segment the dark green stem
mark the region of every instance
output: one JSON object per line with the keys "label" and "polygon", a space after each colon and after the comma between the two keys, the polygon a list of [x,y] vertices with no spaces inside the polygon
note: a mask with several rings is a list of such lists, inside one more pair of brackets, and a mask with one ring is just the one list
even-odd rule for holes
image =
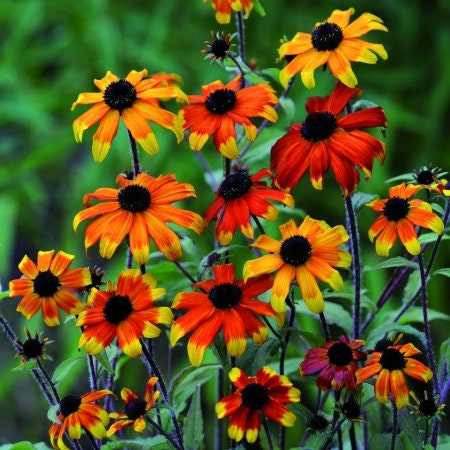
{"label": "dark green stem", "polygon": [[147,422],[153,426],[157,431],[165,437],[176,450],[180,450],[181,448],[172,438],[164,429],[149,417],[146,415],[145,417]]}
{"label": "dark green stem", "polygon": [[325,339],[327,342],[331,340],[331,338],[328,326],[324,313],[322,312],[323,313],[319,313],[319,316],[322,329]]}
{"label": "dark green stem", "polygon": [[[265,433],[267,440],[268,450],[273,450],[273,444],[271,436],[270,429],[268,425],[267,420],[264,414],[262,414],[262,422]],[[284,445],[282,448],[280,445],[280,450],[284,450]]]}
{"label": "dark green stem", "polygon": [[396,406],[394,402],[392,403],[393,409],[393,413],[392,430],[392,434],[390,450],[395,450],[395,446],[397,433],[398,421],[398,411]]}

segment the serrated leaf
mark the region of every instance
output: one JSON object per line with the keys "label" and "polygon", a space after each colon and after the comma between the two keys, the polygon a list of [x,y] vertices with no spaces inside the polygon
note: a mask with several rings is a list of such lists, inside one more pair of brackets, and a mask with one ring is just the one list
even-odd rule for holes
{"label": "serrated leaf", "polygon": [[81,361],[85,361],[85,356],[78,356],[74,357],[64,360],[55,370],[52,379],[53,384],[57,384],[69,375],[70,372],[74,365],[78,364]]}
{"label": "serrated leaf", "polygon": [[189,450],[202,450],[204,447],[204,441],[203,418],[201,404],[201,385],[197,384],[190,404],[183,428],[183,437],[185,448]]}

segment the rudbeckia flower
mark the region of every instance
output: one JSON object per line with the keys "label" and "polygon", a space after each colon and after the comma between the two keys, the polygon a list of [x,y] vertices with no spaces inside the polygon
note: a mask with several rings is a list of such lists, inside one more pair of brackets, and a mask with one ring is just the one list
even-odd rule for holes
{"label": "rudbeckia flower", "polygon": [[378,255],[383,256],[388,256],[390,250],[399,237],[402,243],[410,254],[417,255],[421,252],[421,247],[415,227],[428,228],[438,234],[442,233],[444,229],[444,225],[441,219],[433,212],[430,204],[420,199],[409,199],[423,187],[403,184],[389,188],[389,199],[383,199],[375,200],[367,204],[373,211],[382,213],[369,229],[369,237],[372,242],[376,239],[375,249]]}
{"label": "rudbeckia flower", "polygon": [[231,416],[228,427],[229,438],[238,442],[245,438],[248,443],[253,443],[257,440],[261,425],[261,414],[285,427],[293,426],[296,419],[295,415],[285,406],[289,403],[296,403],[300,401],[300,390],[294,387],[287,377],[283,375],[279,375],[266,365],[257,371],[256,376],[249,376],[241,369],[235,367],[229,372],[229,377],[236,390],[231,394],[221,399],[216,405],[216,413],[219,419]]}
{"label": "rudbeckia flower", "polygon": [[385,403],[389,402],[391,394],[398,409],[402,408],[408,405],[409,401],[409,391],[406,380],[405,374],[426,383],[432,379],[433,374],[431,369],[413,357],[422,353],[411,343],[400,345],[388,345],[384,348],[377,348],[371,355],[365,366],[357,370],[355,375],[358,383],[359,384],[376,375],[378,375],[374,385],[374,390],[376,398],[380,403]]}
{"label": "rudbeckia flower", "polygon": [[44,321],[47,326],[55,326],[60,324],[58,307],[69,314],[78,314],[85,305],[75,296],[74,291],[80,290],[92,281],[88,269],[82,268],[68,270],[68,268],[75,257],[60,250],[55,256],[53,250],[48,251],[39,251],[36,265],[26,254],[19,264],[19,270],[24,274],[23,278],[11,280],[9,284],[10,297],[23,296],[17,308],[28,320],[41,309]]}
{"label": "rudbeckia flower", "polygon": [[79,397],[70,395],[62,398],[59,404],[59,410],[57,417],[60,423],[53,423],[49,430],[50,442],[54,449],[65,450],[69,450],[63,440],[64,434],[67,432],[72,439],[77,440],[81,438],[81,434],[83,429],[90,433],[94,437],[98,439],[103,439],[106,435],[106,431],[105,427],[109,422],[109,417],[106,410],[93,402],[113,393],[109,390],[103,390],[91,391]]}
{"label": "rudbeckia flower", "polygon": [[273,146],[271,152],[271,168],[274,173],[274,184],[280,188],[289,190],[293,188],[309,169],[311,183],[315,189],[322,189],[324,175],[330,167],[338,183],[341,187],[345,196],[350,195],[357,187],[360,177],[356,167],[360,168],[367,178],[371,176],[374,157],[382,164],[385,154],[385,147],[383,143],[360,128],[381,127],[387,127],[386,117],[381,107],[373,107],[346,114],[342,114],[349,101],[361,94],[362,90],[355,88],[348,88],[339,81],[330,96],[322,97],[312,97],[307,100],[306,106],[307,116],[304,121],[290,126],[287,134],[280,138]]}
{"label": "rudbeckia flower", "polygon": [[[147,263],[150,251],[149,236],[153,240],[156,246],[168,259],[172,261],[180,258],[182,253],[179,237],[165,223],[170,222],[193,230],[198,233],[202,231],[204,224],[203,219],[198,214],[172,206],[171,203],[191,197],[197,197],[191,184],[177,182],[173,174],[155,177],[142,173],[137,175],[136,179],[131,180],[120,174],[115,181],[121,189],[105,188],[99,188],[93,193],[84,195],[84,203],[87,208],[76,215],[73,224],[75,231],[81,221],[101,216],[87,226],[85,234],[85,248],[89,248],[100,240],[99,252],[102,257],[111,258],[118,246],[128,235],[130,249],[137,264],[142,265]],[[100,200],[102,202],[90,207],[92,199]]]}
{"label": "rudbeckia flower", "polygon": [[[182,337],[194,330],[189,340],[187,348],[190,361],[192,365],[199,366],[202,362],[205,350],[213,341],[222,329],[229,356],[241,356],[246,348],[246,336],[249,335],[257,345],[265,342],[268,336],[268,327],[256,317],[259,315],[272,317],[277,316],[269,304],[260,301],[255,298],[268,290],[272,286],[273,280],[268,276],[262,276],[245,283],[241,280],[235,280],[235,270],[233,264],[213,265],[214,279],[204,280],[193,285],[202,292],[184,292],[177,294],[172,305],[173,309],[189,311],[173,322],[170,334],[170,341],[172,346]],[[277,320],[282,324],[283,318],[278,315]]]}
{"label": "rudbeckia flower", "polygon": [[270,254],[245,262],[243,272],[245,281],[252,277],[277,271],[270,297],[272,306],[276,312],[285,312],[285,300],[289,292],[291,282],[295,279],[300,288],[303,299],[310,310],[314,313],[321,313],[324,309],[324,300],[316,279],[327,282],[333,290],[342,290],[343,282],[340,273],[332,267],[348,267],[351,263],[351,254],[337,247],[349,239],[348,233],[342,225],[331,228],[326,222],[313,219],[307,216],[298,228],[293,219],[279,226],[282,238],[278,240],[266,235],[260,235],[251,246],[258,248]]}
{"label": "rudbeckia flower", "polygon": [[377,63],[377,55],[384,59],[388,57],[386,50],[381,44],[375,44],[358,39],[372,30],[388,31],[380,18],[370,13],[363,13],[360,17],[350,24],[350,17],[355,11],[353,7],[345,11],[334,10],[329,18],[324,22],[316,24],[311,33],[298,32],[291,41],[283,43],[279,49],[280,58],[289,55],[290,61],[280,72],[280,82],[285,88],[290,78],[300,73],[303,84],[310,89],[315,87],[314,72],[318,67],[327,65],[334,76],[347,86],[354,88],[357,84],[357,79],[351,67],[351,62],[361,62],[371,64]]}
{"label": "rudbeckia flower", "polygon": [[111,436],[120,430],[124,428],[132,426],[135,431],[141,433],[143,432],[146,426],[145,415],[152,407],[159,397],[160,393],[159,391],[153,391],[155,386],[158,381],[158,377],[150,377],[147,382],[145,393],[143,398],[138,397],[133,391],[127,388],[123,388],[121,391],[121,397],[125,403],[125,413],[114,412],[109,414],[109,417],[113,419],[118,419],[109,429],[107,432],[107,436]]}
{"label": "rudbeckia flower", "polygon": [[160,335],[161,331],[155,324],[171,325],[173,317],[170,307],[153,307],[155,301],[166,293],[165,289],[156,288],[156,279],[149,273],[142,275],[138,269],[126,269],[119,274],[116,287],[109,281],[105,291],[95,289],[91,290],[86,309],[80,313],[76,325],[83,328],[79,343],[79,348],[84,347],[89,354],[95,354],[101,351],[110,344],[117,337],[118,345],[124,353],[132,357],[138,357],[142,354],[141,337],[154,338]]}
{"label": "rudbeckia flower", "polygon": [[295,204],[292,196],[279,190],[268,187],[265,182],[260,180],[265,177],[271,177],[271,172],[267,169],[262,169],[252,176],[245,170],[239,170],[227,176],[220,185],[216,193],[216,198],[213,203],[205,212],[205,221],[206,225],[216,217],[215,236],[221,245],[228,245],[232,239],[237,227],[248,239],[253,239],[254,234],[253,227],[250,222],[250,217],[260,217],[269,220],[276,220],[279,211],[267,200],[276,200],[292,208]]}
{"label": "rudbeckia flower", "polygon": [[18,348],[18,355],[22,357],[20,364],[21,366],[25,364],[28,360],[33,360],[37,361],[39,358],[46,359],[45,351],[44,347],[50,339],[46,338],[40,340],[40,333],[36,332],[33,338],[29,330],[25,328],[27,339],[23,342],[17,339],[15,342]]}
{"label": "rudbeckia flower", "polygon": [[279,103],[275,93],[269,84],[262,83],[240,89],[241,78],[240,75],[225,85],[219,80],[202,87],[202,95],[188,95],[189,104],[179,109],[184,131],[189,131],[189,144],[191,149],[198,151],[204,146],[209,136],[213,136],[213,141],[216,148],[222,155],[230,159],[236,159],[239,155],[236,140],[236,124],[243,126],[247,137],[252,142],[256,137],[256,127],[250,118],[259,117],[275,122],[278,117],[276,112],[272,105]]}
{"label": "rudbeckia flower", "polygon": [[[232,12],[233,11],[238,12],[243,11],[246,19],[253,7],[253,0],[211,0],[213,9],[214,7],[216,21],[221,24],[229,24]],[[208,0],[203,0],[204,2],[208,2]]]}
{"label": "rudbeckia flower", "polygon": [[320,347],[309,349],[306,354],[304,359],[300,365],[300,374],[301,376],[318,374],[317,379],[317,385],[321,390],[326,391],[331,388],[336,391],[341,390],[344,386],[347,391],[355,388],[356,382],[355,373],[358,368],[357,362],[366,359],[366,352],[358,350],[366,343],[362,340],[354,340],[350,341],[345,335],[341,335],[337,340],[329,341]]}
{"label": "rudbeckia flower", "polygon": [[139,72],[133,70],[124,78],[120,78],[109,71],[101,80],[94,79],[94,83],[100,91],[95,93],[81,93],[72,106],[72,110],[78,105],[94,104],[91,108],[73,122],[73,128],[76,142],[81,142],[84,131],[100,121],[99,126],[93,137],[92,153],[95,161],[100,162],[106,157],[112,142],[117,132],[120,118],[122,118],[129,132],[148,154],[153,155],[158,152],[159,147],[154,134],[147,121],[149,121],[171,130],[176,134],[179,143],[183,139],[182,132],[177,121],[177,115],[160,106],[158,100],[163,99],[175,99],[186,101],[186,96],[179,88],[171,83],[172,78],[158,75],[147,78],[147,69]]}

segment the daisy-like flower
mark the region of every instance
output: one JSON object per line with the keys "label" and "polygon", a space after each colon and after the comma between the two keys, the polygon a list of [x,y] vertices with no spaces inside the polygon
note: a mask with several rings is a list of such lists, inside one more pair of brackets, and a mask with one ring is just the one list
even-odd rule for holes
{"label": "daisy-like flower", "polygon": [[59,410],[57,417],[60,423],[53,423],[50,427],[49,431],[50,441],[54,449],[65,450],[69,450],[63,440],[64,434],[67,432],[72,439],[77,440],[81,438],[81,434],[83,429],[88,432],[97,439],[103,439],[106,435],[106,427],[109,422],[109,417],[107,412],[102,406],[93,403],[107,395],[113,394],[110,390],[93,390],[79,397],[70,395],[62,398],[59,404]]}
{"label": "daisy-like flower", "polygon": [[309,169],[311,183],[315,189],[322,189],[324,175],[330,167],[338,183],[341,187],[345,196],[350,195],[357,187],[360,177],[356,167],[360,168],[368,179],[371,175],[374,157],[382,164],[385,154],[385,148],[384,143],[360,128],[381,127],[387,127],[386,117],[381,107],[373,107],[343,114],[347,104],[354,98],[363,92],[357,88],[350,88],[338,82],[330,96],[322,97],[312,97],[307,100],[306,106],[307,116],[304,121],[290,126],[287,134],[277,140],[271,151],[271,168],[274,173],[274,181],[276,186],[289,190],[293,188]]}
{"label": "daisy-like flower", "polygon": [[288,295],[291,282],[295,279],[301,290],[302,297],[310,311],[320,314],[324,309],[324,300],[316,279],[327,282],[333,290],[341,290],[343,286],[342,277],[334,267],[348,267],[351,263],[351,254],[337,247],[349,239],[348,233],[342,225],[331,228],[326,222],[313,219],[307,216],[298,228],[293,219],[279,226],[282,239],[278,240],[266,235],[260,235],[252,245],[270,254],[245,262],[243,272],[245,282],[249,278],[276,271],[273,288],[271,292],[271,304],[276,312],[285,312],[285,300]]}
{"label": "daisy-like flower", "polygon": [[156,287],[156,279],[149,273],[142,275],[138,269],[126,269],[119,274],[116,287],[109,281],[105,291],[91,290],[86,309],[80,313],[76,325],[83,328],[79,343],[79,348],[84,346],[88,354],[95,354],[101,351],[110,344],[117,336],[117,343],[124,353],[132,357],[138,357],[142,354],[141,337],[154,338],[160,335],[161,331],[155,324],[162,324],[171,325],[173,318],[172,312],[169,307],[155,307],[153,302],[165,294],[165,289]]}
{"label": "daisy-like flower", "polygon": [[262,178],[271,177],[270,169],[262,169],[253,175],[249,175],[246,170],[239,170],[226,177],[220,185],[213,203],[205,212],[205,219],[206,225],[216,217],[215,235],[217,240],[223,245],[228,245],[232,239],[237,227],[248,239],[253,239],[254,234],[253,227],[250,222],[250,217],[260,217],[269,220],[276,220],[279,211],[267,200],[276,200],[292,208],[295,204],[292,196],[279,190],[268,187]]}
{"label": "daisy-like flower", "polygon": [[154,387],[158,381],[158,377],[150,377],[147,382],[143,399],[139,397],[133,391],[127,388],[123,388],[121,391],[121,397],[125,403],[125,413],[114,412],[109,414],[109,417],[113,419],[119,419],[107,430],[107,436],[111,436],[120,430],[132,426],[135,431],[141,433],[143,432],[146,426],[145,415],[152,407],[159,397],[160,393],[159,391],[154,391]]}
{"label": "daisy-like flower", "polygon": [[418,184],[429,186],[439,181],[439,179],[442,169],[438,167],[434,167],[431,163],[427,166],[423,166],[418,169],[413,169],[413,180]]}
{"label": "daisy-like flower", "polygon": [[213,141],[216,148],[222,155],[230,159],[236,159],[239,155],[239,150],[236,141],[236,124],[243,126],[247,137],[252,142],[256,137],[256,125],[249,119],[259,117],[273,122],[277,121],[278,116],[272,105],[278,104],[278,100],[273,89],[266,82],[240,89],[241,77],[240,75],[225,85],[219,80],[202,87],[202,95],[188,95],[189,104],[179,109],[184,131],[189,131],[189,144],[191,149],[196,151],[201,150],[210,136],[213,136]]}
{"label": "daisy-like flower", "polygon": [[50,339],[46,338],[40,340],[40,333],[36,331],[34,338],[26,327],[25,329],[27,339],[23,342],[18,339],[15,341],[18,347],[18,355],[22,357],[20,364],[21,366],[25,364],[28,360],[46,359],[45,351],[44,347]]}
{"label": "daisy-like flower", "polygon": [[200,51],[205,54],[206,54],[205,59],[218,60],[222,61],[230,54],[230,50],[232,37],[230,33],[226,34],[222,31],[220,35],[219,32],[215,33],[212,30],[211,33],[213,40],[211,41],[205,41],[204,44],[210,48]]}
{"label": "daisy-like flower", "polygon": [[413,407],[412,408],[411,414],[419,415],[429,419],[433,417],[438,417],[439,419],[441,414],[442,415],[445,408],[446,404],[440,402],[438,394],[435,399],[429,399],[426,389],[423,396],[423,400],[419,400],[419,399],[413,391],[410,391],[410,395],[413,399],[416,405],[409,405]]}
{"label": "daisy-like flower", "polygon": [[358,368],[357,362],[366,359],[367,353],[359,350],[365,343],[363,340],[354,340],[350,341],[345,335],[341,335],[337,340],[329,341],[320,347],[309,349],[299,367],[301,376],[318,374],[317,379],[317,385],[321,390],[326,391],[331,388],[336,391],[341,390],[344,386],[347,391],[355,388],[356,382],[355,373]]}
{"label": "daisy-like flower", "polygon": [[195,330],[189,339],[187,348],[190,361],[192,365],[197,366],[201,364],[206,348],[211,344],[218,333],[223,330],[228,354],[232,356],[241,356],[246,347],[246,336],[249,335],[257,345],[265,342],[268,336],[268,327],[257,318],[257,314],[270,317],[276,317],[280,325],[283,320],[281,316],[277,316],[269,304],[260,301],[255,298],[268,290],[272,285],[273,281],[268,275],[255,278],[247,283],[235,279],[235,270],[233,264],[213,265],[214,279],[204,280],[193,285],[202,292],[184,292],[177,294],[172,305],[173,309],[189,311],[174,321],[170,334],[170,341],[172,346],[182,337]]}
{"label": "daisy-like flower", "polygon": [[291,41],[283,43],[279,49],[279,55],[281,59],[287,55],[295,56],[280,72],[280,82],[285,87],[293,76],[300,73],[303,84],[310,89],[315,87],[314,72],[318,67],[327,65],[334,76],[349,87],[355,87],[358,81],[351,67],[351,62],[361,62],[371,64],[377,63],[377,55],[383,59],[387,59],[388,55],[383,45],[367,42],[358,38],[373,30],[388,31],[380,18],[370,13],[363,13],[360,17],[350,24],[350,17],[355,11],[353,7],[345,11],[339,10],[334,10],[329,18],[324,22],[316,24],[311,33],[298,32]]}
{"label": "daisy-like flower", "polygon": [[94,104],[91,108],[73,122],[73,128],[76,142],[81,142],[84,131],[100,121],[99,126],[93,137],[92,153],[95,161],[100,162],[106,157],[118,129],[120,117],[122,118],[126,127],[133,137],[148,154],[153,155],[158,152],[159,147],[154,134],[147,121],[149,121],[171,130],[176,134],[179,143],[183,139],[182,132],[177,121],[177,115],[160,107],[158,100],[163,99],[175,99],[186,101],[187,99],[184,93],[176,86],[167,81],[166,77],[156,76],[147,78],[147,69],[138,72],[133,70],[124,78],[120,78],[109,71],[101,80],[94,79],[94,83],[101,92],[91,93],[81,93],[72,106],[72,110],[78,105]]}
{"label": "daisy-like flower", "polygon": [[60,251],[54,256],[54,250],[38,252],[37,263],[33,262],[27,255],[24,256],[18,267],[25,277],[9,281],[9,293],[10,297],[24,296],[16,309],[28,319],[32,318],[40,308],[46,326],[55,326],[60,324],[58,307],[69,314],[78,314],[85,305],[75,296],[74,292],[82,289],[92,281],[88,268],[68,269],[75,256]]}
{"label": "daisy-like flower", "polygon": [[[216,21],[221,24],[227,24],[230,22],[232,11],[239,12],[244,11],[244,17],[247,18],[249,14],[253,7],[253,0],[211,0],[213,9],[214,7]],[[209,0],[203,0],[205,3]]]}
{"label": "daisy-like flower", "polygon": [[375,246],[377,254],[381,256],[388,256],[390,250],[399,237],[402,243],[410,254],[417,255],[421,252],[421,247],[415,227],[416,226],[430,229],[440,235],[444,229],[444,224],[440,218],[433,212],[430,204],[420,199],[409,199],[423,187],[403,184],[389,188],[389,198],[375,200],[367,204],[373,211],[382,213],[369,229],[369,237],[372,242],[376,239],[376,244]]}
{"label": "daisy-like flower", "polygon": [[228,427],[229,438],[239,442],[245,437],[248,443],[256,442],[261,425],[261,414],[285,427],[293,426],[296,419],[295,415],[287,408],[285,404],[300,402],[300,390],[294,387],[286,376],[277,374],[273,369],[266,366],[258,370],[255,376],[249,376],[241,369],[235,367],[229,372],[229,377],[236,390],[231,394],[221,399],[216,405],[216,413],[219,419],[231,416]]}
{"label": "daisy-like flower", "polygon": [[[204,224],[202,217],[195,213],[172,206],[171,203],[191,197],[196,197],[195,191],[192,185],[178,182],[173,174],[155,177],[141,172],[133,181],[120,174],[115,181],[121,189],[105,188],[99,188],[93,193],[85,195],[83,202],[87,208],[76,215],[73,224],[75,230],[82,221],[101,216],[87,226],[85,234],[85,248],[89,248],[100,240],[99,252],[102,257],[111,258],[118,246],[128,235],[130,249],[137,264],[142,265],[147,263],[150,253],[149,236],[153,240],[156,246],[168,259],[172,261],[180,258],[182,253],[179,237],[165,223],[170,222],[193,230],[198,233],[202,231]],[[90,207],[92,198],[102,202]]]}
{"label": "daisy-like flower", "polygon": [[427,383],[432,379],[433,374],[430,368],[413,357],[422,353],[411,343],[400,345],[398,337],[394,342],[384,341],[375,348],[365,366],[357,370],[355,375],[357,380],[357,385],[376,375],[378,375],[374,385],[374,390],[376,398],[380,403],[385,403],[389,402],[391,394],[395,402],[396,407],[400,409],[408,405],[409,401],[409,391],[406,379],[404,374]]}

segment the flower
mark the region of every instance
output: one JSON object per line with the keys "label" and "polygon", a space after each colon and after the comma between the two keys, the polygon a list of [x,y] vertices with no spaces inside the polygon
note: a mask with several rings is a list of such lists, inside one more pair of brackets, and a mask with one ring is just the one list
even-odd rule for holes
{"label": "flower", "polygon": [[249,443],[255,442],[258,436],[261,425],[261,414],[285,427],[293,425],[296,419],[295,415],[287,408],[286,404],[300,401],[300,390],[294,387],[287,377],[283,375],[279,375],[266,365],[257,371],[256,376],[247,376],[243,370],[235,367],[229,372],[229,377],[236,390],[231,394],[219,400],[216,406],[216,413],[219,419],[231,416],[228,427],[228,434],[230,438],[238,442],[242,440],[244,436]]}
{"label": "flower", "polygon": [[310,310],[315,313],[321,313],[324,309],[324,300],[316,280],[316,278],[329,284],[332,289],[339,290],[343,288],[343,281],[339,273],[334,267],[348,267],[351,263],[351,255],[347,252],[336,247],[350,239],[342,224],[331,228],[326,222],[313,219],[307,215],[298,228],[293,219],[279,226],[282,237],[281,242],[266,235],[260,235],[251,246],[264,250],[270,254],[246,262],[243,269],[244,281],[249,278],[272,272],[277,270],[270,299],[273,309],[278,312],[285,312],[285,300],[289,293],[290,283],[295,279],[300,288],[303,299]]}
{"label": "flower", "polygon": [[[245,283],[241,280],[235,280],[235,270],[233,264],[213,265],[214,278],[195,283],[194,287],[199,289],[203,292],[183,292],[176,295],[172,305],[173,309],[189,310],[184,315],[175,320],[170,331],[170,341],[172,346],[182,337],[195,329],[188,342],[188,355],[192,365],[197,366],[201,364],[206,348],[210,345],[222,328],[224,336],[228,354],[232,356],[240,356],[246,348],[246,335],[250,336],[256,344],[261,344],[266,341],[268,334],[268,327],[256,317],[257,314],[272,317],[276,315],[270,305],[254,298],[268,290],[272,286],[273,280],[268,276],[262,276]],[[282,318],[277,316],[278,322],[282,324]]]}
{"label": "flower", "polygon": [[359,350],[366,342],[362,340],[354,340],[350,341],[345,335],[341,335],[337,340],[329,341],[320,347],[309,349],[306,354],[304,359],[300,365],[300,376],[318,374],[317,385],[321,390],[326,391],[331,388],[337,391],[344,387],[348,390],[354,389],[356,384],[355,373],[358,368],[357,362],[366,359],[366,353]]}
{"label": "flower", "polygon": [[287,55],[296,55],[280,72],[280,82],[285,88],[290,78],[300,73],[303,84],[310,89],[315,87],[314,73],[315,69],[326,64],[334,76],[344,84],[350,87],[355,87],[358,81],[351,67],[351,62],[361,62],[371,64],[377,63],[377,55],[384,59],[388,57],[386,50],[381,44],[375,44],[358,39],[372,30],[388,31],[380,18],[370,13],[364,13],[350,25],[350,16],[354,14],[354,7],[345,11],[339,10],[334,10],[329,18],[324,22],[316,24],[311,33],[298,32],[291,41],[283,43],[278,50],[281,59]]}
{"label": "flower", "polygon": [[274,173],[274,184],[280,188],[289,190],[293,188],[309,169],[311,183],[315,189],[322,189],[324,175],[330,167],[338,183],[341,187],[345,196],[350,195],[356,188],[359,182],[359,174],[355,167],[361,168],[367,178],[371,176],[374,157],[382,164],[385,153],[385,144],[360,128],[379,127],[387,127],[386,117],[381,107],[371,107],[346,114],[342,114],[350,100],[361,94],[363,90],[350,88],[338,82],[330,96],[309,98],[306,104],[307,118],[302,122],[290,126],[286,135],[277,140],[271,151],[271,168]]}
{"label": "flower", "polygon": [[[75,231],[81,221],[101,216],[86,227],[85,241],[86,250],[100,240],[100,256],[107,258],[111,258],[117,248],[128,234],[130,249],[137,264],[142,265],[148,261],[150,249],[149,244],[149,236],[153,239],[156,246],[168,259],[172,261],[180,258],[182,251],[179,237],[167,227],[166,222],[170,222],[193,230],[198,233],[202,231],[204,224],[203,219],[198,214],[172,206],[171,203],[191,197],[196,197],[194,188],[189,183],[179,183],[173,174],[163,175],[155,177],[140,172],[135,179],[131,180],[120,174],[115,180],[121,189],[99,188],[93,193],[84,195],[84,203],[87,208],[76,215],[73,222]],[[103,202],[90,207],[92,199],[103,201]]]}
{"label": "flower", "polygon": [[435,192],[446,197],[450,197],[450,182],[445,179],[441,179],[430,185],[430,189]]}
{"label": "flower", "polygon": [[18,355],[22,357],[20,364],[21,366],[25,364],[28,360],[33,360],[37,361],[39,358],[46,359],[44,347],[49,340],[49,338],[45,338],[40,341],[40,333],[36,331],[35,335],[36,336],[32,337],[30,332],[25,326],[25,332],[28,338],[23,342],[17,339],[15,341],[17,345],[18,349]]}
{"label": "flower", "polygon": [[273,122],[277,120],[277,113],[271,105],[277,104],[278,100],[273,89],[266,83],[262,83],[248,87],[240,88],[241,76],[238,76],[225,85],[218,80],[202,87],[202,95],[188,95],[189,104],[179,109],[184,131],[189,131],[189,145],[192,150],[199,151],[205,144],[209,136],[213,135],[213,141],[216,148],[223,156],[234,160],[240,155],[237,146],[235,124],[243,125],[247,138],[251,141],[255,140],[257,130],[250,118],[260,117]]}
{"label": "flower", "polygon": [[[227,24],[230,22],[232,10],[236,12],[244,11],[244,17],[247,18],[249,14],[253,7],[253,0],[211,0],[213,9],[215,10],[215,17],[217,22],[223,24]],[[204,0],[202,1],[206,2],[209,0]]]}
{"label": "flower", "polygon": [[412,397],[416,404],[414,405],[410,405],[412,408],[411,414],[419,415],[424,417],[428,419],[435,417],[440,418],[440,415],[446,415],[442,412],[445,408],[446,404],[440,402],[440,397],[438,393],[435,399],[429,399],[426,389],[423,396],[423,400],[419,400],[415,393],[412,391],[409,392],[410,396]]}
{"label": "flower", "polygon": [[39,251],[36,265],[26,254],[17,267],[24,274],[22,278],[11,280],[9,284],[9,297],[24,296],[16,309],[28,319],[32,318],[40,308],[46,326],[55,326],[60,324],[58,307],[69,314],[78,314],[85,305],[74,295],[74,291],[81,289],[92,281],[88,270],[83,268],[73,269],[68,268],[75,257],[61,250],[54,256],[54,249],[49,251]]}
{"label": "flower", "polygon": [[442,169],[438,167],[434,167],[431,163],[427,166],[422,166],[418,169],[413,169],[413,180],[418,184],[429,186],[437,182],[439,182],[439,178],[441,174]]}
{"label": "flower", "polygon": [[179,143],[182,139],[182,133],[177,120],[177,115],[159,106],[157,99],[172,99],[187,100],[185,94],[177,87],[159,75],[147,77],[147,69],[138,72],[132,69],[126,77],[121,79],[110,71],[100,80],[94,79],[94,83],[100,91],[95,93],[81,93],[71,107],[73,111],[77,105],[94,104],[91,108],[73,122],[73,128],[76,142],[81,142],[84,131],[100,121],[99,127],[93,137],[92,153],[95,161],[100,162],[106,157],[112,142],[118,130],[119,119],[122,118],[129,132],[148,154],[153,155],[158,152],[159,147],[154,134],[147,121],[151,121],[163,127],[172,130],[176,135]]}
{"label": "flower", "polygon": [[[419,380],[426,382],[430,381],[433,375],[431,369],[412,357],[422,353],[411,343],[400,345],[389,345],[389,341],[384,343],[388,345],[380,346],[373,351],[365,366],[357,370],[355,374],[358,385],[359,384],[376,375],[378,375],[374,385],[374,390],[376,398],[380,403],[385,403],[389,402],[390,396],[392,394],[396,407],[400,409],[408,405],[409,401],[409,390],[406,381],[405,374]],[[397,339],[392,343],[394,344],[399,341]]]}
{"label": "flower", "polygon": [[250,217],[260,217],[270,220],[276,220],[279,211],[267,200],[275,200],[294,208],[294,201],[291,195],[269,187],[261,179],[271,175],[270,169],[262,169],[251,177],[246,170],[239,170],[227,176],[220,185],[216,193],[216,198],[213,203],[205,212],[205,221],[206,225],[216,217],[215,236],[221,245],[228,245],[233,237],[238,226],[246,238],[253,239],[253,228],[250,222]]}
{"label": "flower", "polygon": [[171,324],[173,317],[169,307],[153,307],[154,301],[164,295],[166,291],[161,288],[156,288],[156,279],[149,273],[142,275],[138,269],[125,269],[119,274],[116,287],[111,282],[107,283],[106,291],[92,289],[88,300],[88,304],[85,310],[81,312],[75,324],[83,328],[79,343],[79,348],[84,346],[88,354],[95,354],[101,351],[106,347],[117,337],[118,345],[124,353],[132,357],[137,357],[142,354],[141,337],[152,338],[158,337],[161,331],[155,324]]}
{"label": "flower", "polygon": [[205,54],[206,54],[205,59],[208,58],[212,60],[212,61],[217,60],[223,61],[230,53],[230,49],[231,45],[232,36],[229,32],[225,37],[223,30],[220,35],[219,32],[215,33],[211,31],[212,38],[213,38],[212,42],[206,41],[203,43],[210,48],[200,51]]}
{"label": "flower", "polygon": [[105,427],[109,422],[108,414],[106,410],[93,402],[113,393],[109,390],[97,390],[91,391],[79,397],[70,395],[62,398],[59,404],[59,410],[57,417],[60,423],[53,423],[50,427],[49,431],[50,441],[54,449],[65,450],[70,450],[64,443],[63,438],[66,431],[69,434],[70,438],[78,440],[81,436],[82,429],[84,429],[97,439],[103,439],[106,435],[106,431]]}
{"label": "flower", "polygon": [[382,213],[372,225],[369,230],[369,237],[372,243],[376,238],[376,251],[379,256],[388,256],[390,250],[398,237],[409,253],[413,255],[418,255],[421,251],[421,246],[414,226],[430,229],[440,235],[444,229],[444,225],[441,219],[433,212],[430,204],[420,199],[407,200],[423,187],[403,184],[389,188],[389,198],[375,200],[367,204],[373,211]]}
{"label": "flower", "polygon": [[123,388],[121,391],[121,397],[125,403],[125,413],[114,412],[109,414],[109,417],[113,419],[120,419],[113,423],[107,432],[107,437],[111,436],[120,430],[124,428],[132,426],[135,431],[141,433],[146,427],[145,415],[152,407],[159,397],[160,393],[159,391],[152,392],[159,379],[156,377],[150,377],[147,382],[145,393],[143,399],[138,397],[133,391],[127,388]]}

